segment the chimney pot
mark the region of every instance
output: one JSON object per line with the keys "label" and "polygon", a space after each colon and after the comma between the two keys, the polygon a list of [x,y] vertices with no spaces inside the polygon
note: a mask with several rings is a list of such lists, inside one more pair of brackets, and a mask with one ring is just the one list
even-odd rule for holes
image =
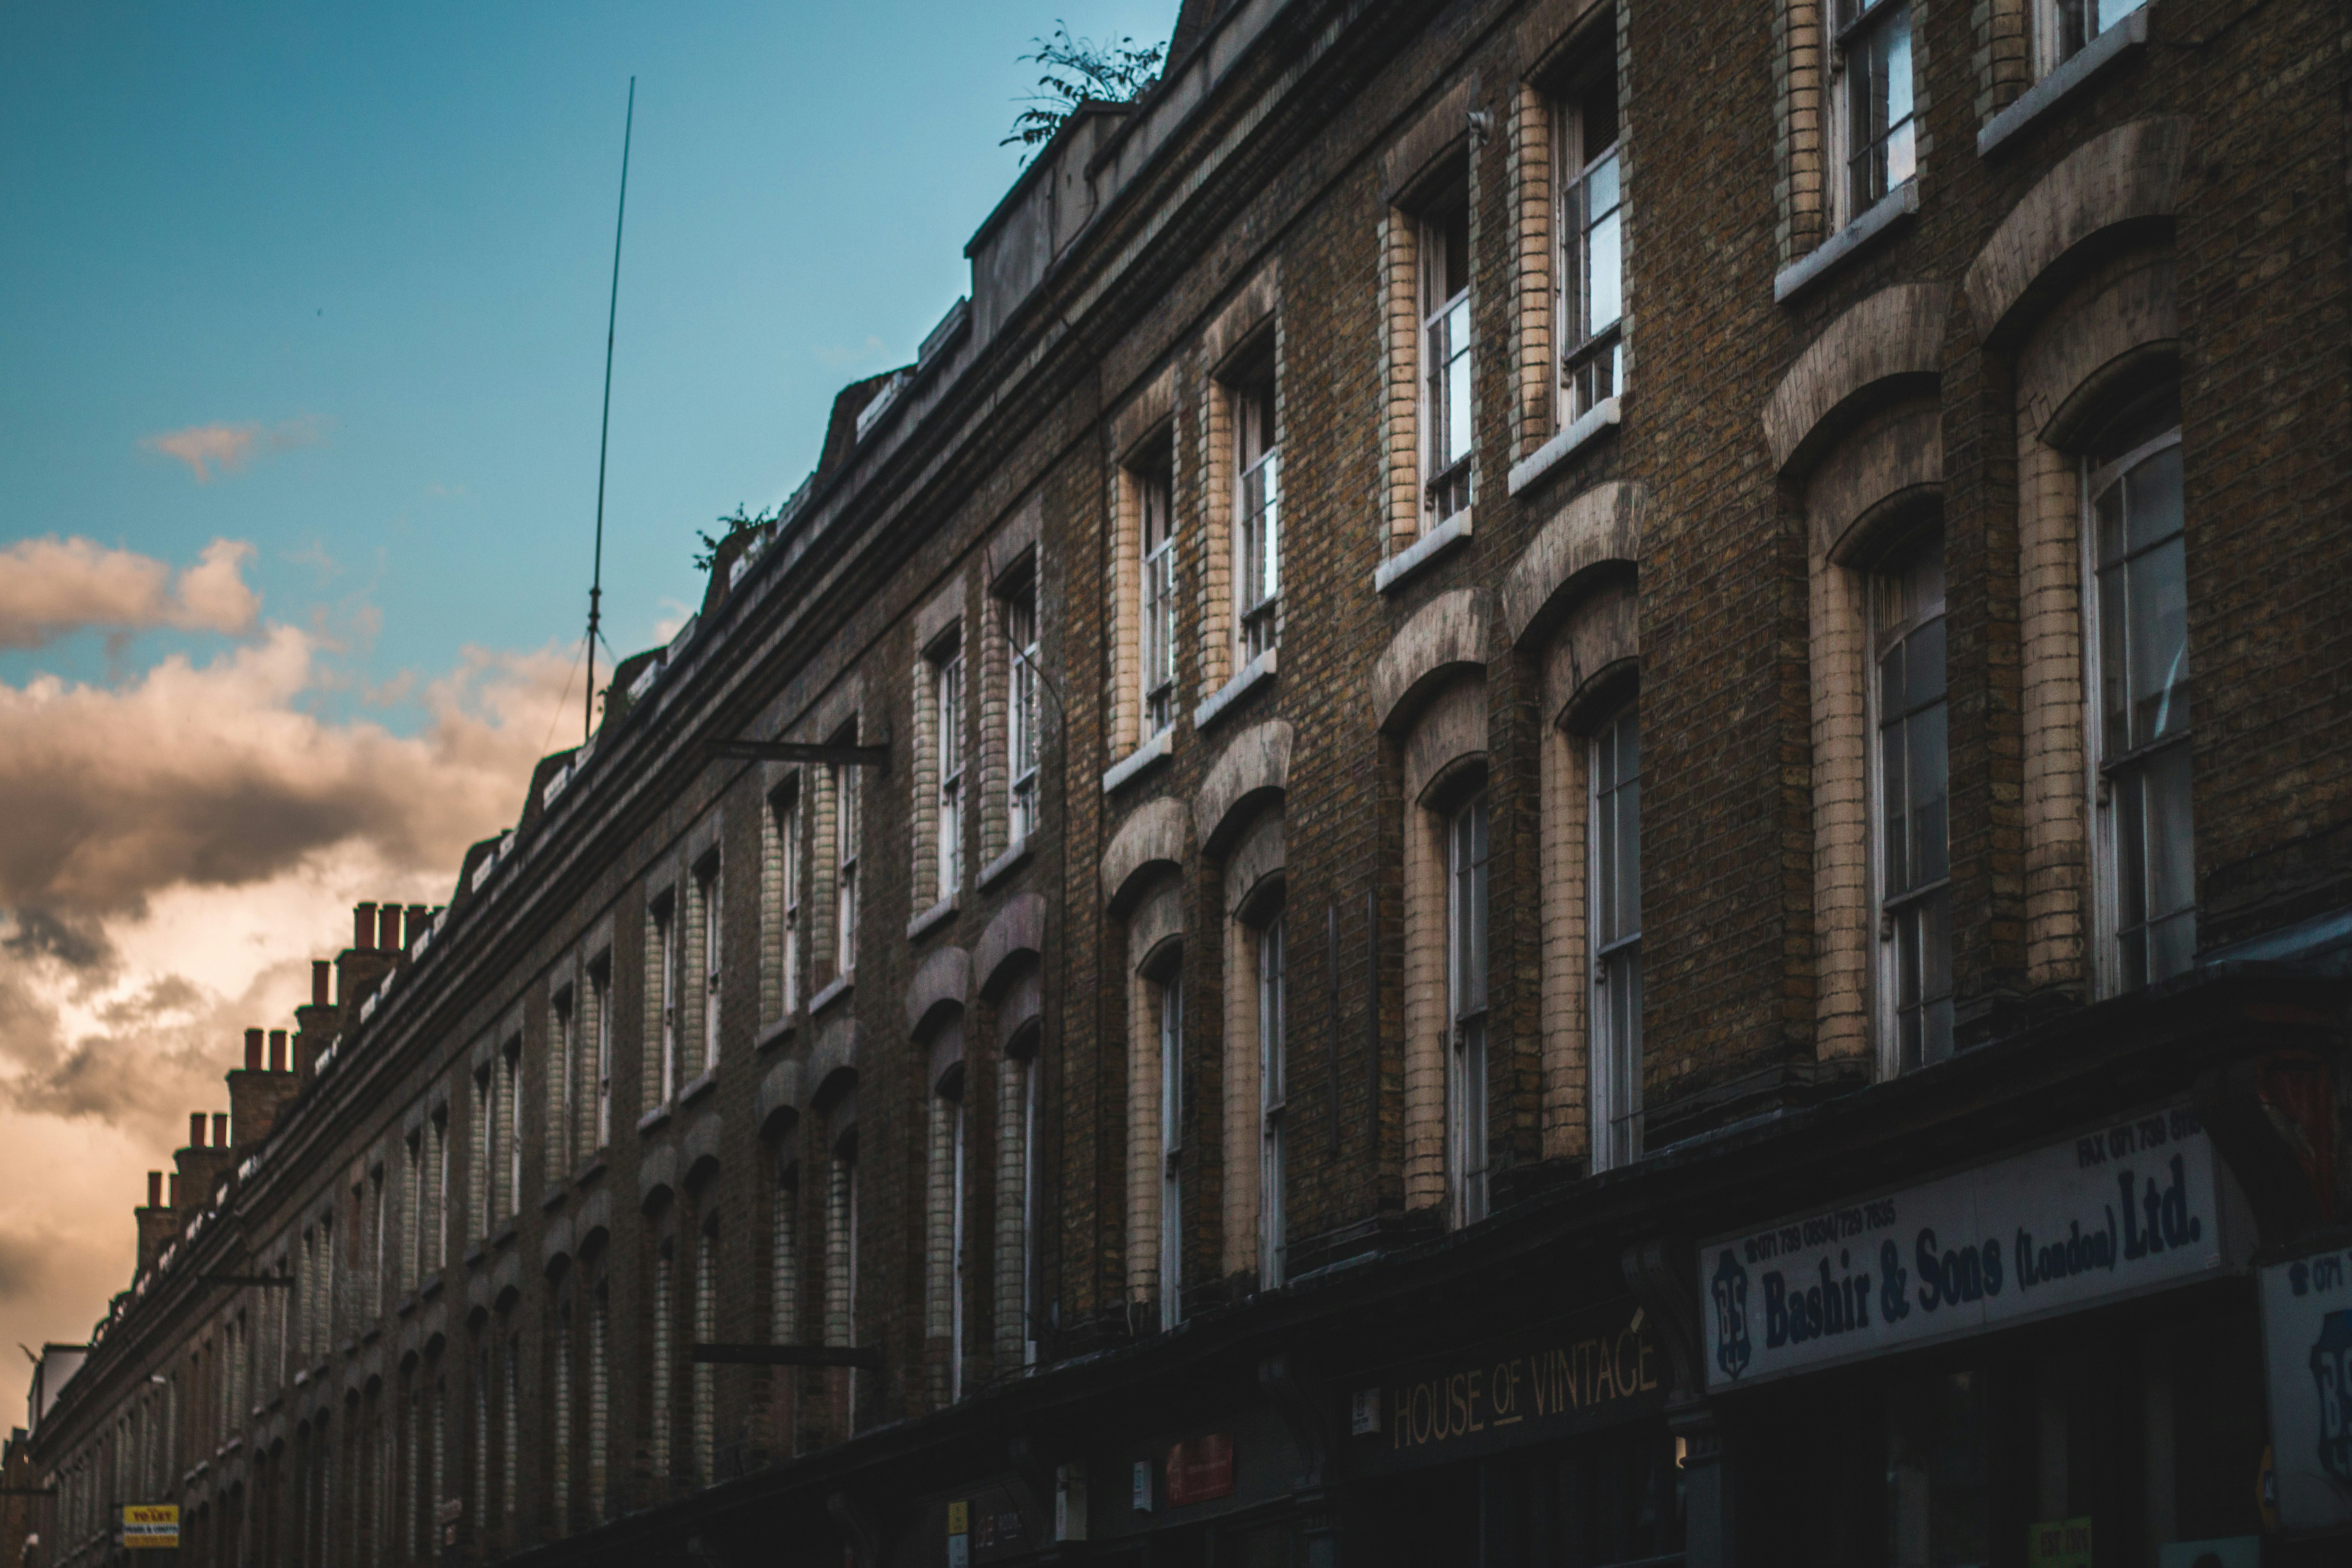
{"label": "chimney pot", "polygon": [[281,1030],[269,1030],[268,1069],[273,1072],[286,1071],[288,1065],[288,1031]]}
{"label": "chimney pot", "polygon": [[181,1177],[176,1171],[169,1175],[169,1182],[170,1207],[176,1209],[180,1207],[180,1196]]}
{"label": "chimney pot", "polygon": [[373,947],[375,929],[376,904],[372,902],[361,902],[354,905],[353,947],[364,950]]}
{"label": "chimney pot", "polygon": [[201,1148],[205,1146],[205,1113],[199,1111],[190,1113],[190,1148]]}
{"label": "chimney pot", "polygon": [[213,1141],[215,1148],[226,1148],[229,1146],[228,1127],[228,1115],[225,1113],[215,1113],[213,1117]]}
{"label": "chimney pot", "polygon": [[248,1028],[245,1032],[245,1068],[249,1071],[260,1069],[262,1065],[265,1031],[258,1028]]}
{"label": "chimney pot", "polygon": [[163,1172],[151,1170],[147,1175],[147,1207],[161,1207],[163,1196]]}
{"label": "chimney pot", "polygon": [[312,1006],[327,1006],[331,1000],[331,963],[328,960],[314,960],[312,964]]}
{"label": "chimney pot", "polygon": [[380,936],[376,946],[383,950],[397,950],[400,946],[400,933],[402,915],[402,906],[393,903],[386,903],[380,906]]}

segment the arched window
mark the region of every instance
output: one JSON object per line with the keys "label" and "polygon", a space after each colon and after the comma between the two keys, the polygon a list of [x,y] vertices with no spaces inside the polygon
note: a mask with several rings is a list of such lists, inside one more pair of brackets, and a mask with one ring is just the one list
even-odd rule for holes
{"label": "arched window", "polygon": [[2100,973],[2107,993],[2125,992],[2186,971],[2196,946],[2196,895],[2191,802],[2190,702],[2179,411],[2177,392],[2169,389],[2124,412],[2093,441],[2084,457],[2084,533],[2095,588],[2085,599],[2099,875]]}
{"label": "arched window", "polygon": [[1447,828],[1447,988],[1451,1030],[1448,1077],[1447,1158],[1454,1223],[1464,1226],[1484,1218],[1487,1211],[1487,991],[1489,846],[1487,795],[1482,787],[1453,812]]}
{"label": "arched window", "polygon": [[[691,1333],[694,1345],[713,1343],[717,1340],[717,1303],[719,1217],[715,1207],[704,1216],[695,1243]],[[691,1365],[689,1391],[693,1476],[695,1483],[707,1486],[716,1479],[716,1451],[715,1366],[698,1361]]]}
{"label": "arched window", "polygon": [[1940,528],[1929,528],[1898,544],[1870,577],[1873,673],[1868,686],[1874,744],[1870,767],[1877,827],[1874,867],[1878,909],[1877,1009],[1883,1067],[1891,1075],[1949,1057],[1953,1049],[1953,998],[1948,814],[1948,779],[1943,540]]}
{"label": "arched window", "polygon": [[1591,973],[1592,981],[1591,1046],[1593,1168],[1609,1169],[1638,1158],[1642,1152],[1642,1040],[1640,732],[1637,703],[1629,703],[1597,728],[1590,743],[1589,860]]}

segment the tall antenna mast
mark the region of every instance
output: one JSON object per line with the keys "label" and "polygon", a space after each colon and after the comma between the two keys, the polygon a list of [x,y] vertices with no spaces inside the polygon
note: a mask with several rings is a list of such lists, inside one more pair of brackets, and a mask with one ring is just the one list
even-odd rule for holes
{"label": "tall antenna mast", "polygon": [[633,131],[635,76],[630,80],[615,235],[615,245],[608,316],[608,330],[600,450],[593,564],[587,630],[587,679],[583,700],[583,746],[593,737],[595,648],[599,629],[601,597],[601,562],[614,347],[617,308],[617,294],[630,143]]}

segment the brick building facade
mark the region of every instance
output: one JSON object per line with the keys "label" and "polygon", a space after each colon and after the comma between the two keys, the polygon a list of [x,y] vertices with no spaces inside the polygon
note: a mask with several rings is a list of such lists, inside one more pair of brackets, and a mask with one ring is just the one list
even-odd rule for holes
{"label": "brick building facade", "polygon": [[514,830],[475,847],[444,910],[364,906],[290,1038],[251,1033],[229,1100],[140,1209],[140,1269],[33,1447],[59,1488],[43,1563],[105,1562],[121,1503],[178,1502],[192,1561],[368,1568],[428,1561],[996,1563],[1044,1555],[1137,1563],[2025,1563],[2051,1540],[2110,1563],[2327,1560],[2299,1502],[2264,1521],[2264,1468],[2303,1464],[2265,1391],[2256,1269],[2325,1242],[2351,1191],[2340,1068],[2352,839],[2345,617],[2329,595],[2352,554],[2345,34],[2317,0],[1985,0],[1697,6],[1680,0],[1185,0],[1164,78],[1138,102],[1076,113],[971,240],[973,286],[905,369],[844,391],[816,471],[777,519],[727,540],[695,621],[618,670],[594,740],[541,764]]}

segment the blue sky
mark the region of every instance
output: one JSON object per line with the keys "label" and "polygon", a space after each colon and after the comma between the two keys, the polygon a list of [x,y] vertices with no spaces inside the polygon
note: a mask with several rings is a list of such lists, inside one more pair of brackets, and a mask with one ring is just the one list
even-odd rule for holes
{"label": "blue sky", "polygon": [[[0,6],[0,544],[54,533],[188,565],[213,538],[249,540],[263,619],[323,629],[345,680],[315,700],[349,706],[401,673],[445,671],[465,643],[528,650],[578,638],[589,568],[606,289],[626,81],[639,78],[614,388],[605,570],[608,638],[624,653],[649,643],[697,593],[693,531],[740,501],[758,508],[787,496],[814,461],[830,398],[843,382],[904,361],[969,281],[961,247],[1018,170],[1018,150],[997,145],[1036,72],[1016,57],[1060,17],[1080,35],[1164,38],[1178,0],[833,5],[131,5],[51,2]],[[206,657],[213,632],[153,630],[111,643],[96,630],[0,657],[0,680],[121,681],[173,650]],[[244,466],[209,476],[142,442],[214,424],[254,429]],[[422,722],[422,709],[399,701],[370,712],[396,729]]]}

